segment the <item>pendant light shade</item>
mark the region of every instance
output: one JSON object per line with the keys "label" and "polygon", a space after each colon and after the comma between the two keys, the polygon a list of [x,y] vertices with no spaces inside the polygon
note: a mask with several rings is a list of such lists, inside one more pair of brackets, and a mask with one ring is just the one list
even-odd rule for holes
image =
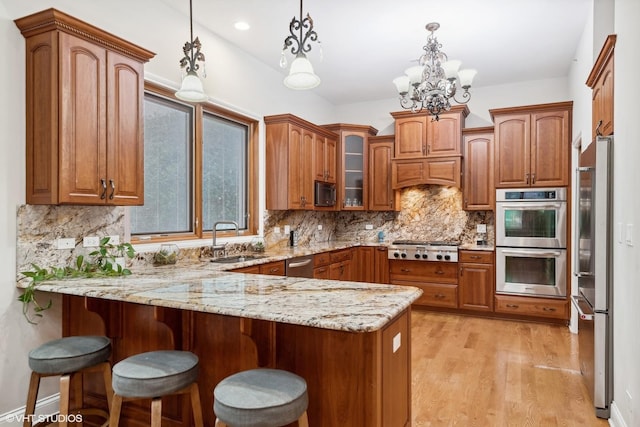
{"label": "pendant light shade", "polygon": [[315,74],[311,63],[303,53],[295,58],[291,65],[289,74],[284,81],[285,86],[291,89],[300,90],[304,90],[317,87],[320,83],[320,78]]}
{"label": "pendant light shade", "polygon": [[191,71],[183,78],[181,87],[174,95],[181,100],[194,103],[207,101],[208,97],[204,92],[202,82],[195,72]]}

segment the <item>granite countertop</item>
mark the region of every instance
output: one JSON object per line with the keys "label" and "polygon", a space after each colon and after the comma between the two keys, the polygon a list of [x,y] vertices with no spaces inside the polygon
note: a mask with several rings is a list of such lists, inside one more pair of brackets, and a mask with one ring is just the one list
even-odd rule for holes
{"label": "granite countertop", "polygon": [[495,249],[494,244],[480,245],[475,244],[471,243],[473,244],[464,244],[459,246],[459,249],[464,250],[468,250],[487,251],[494,251]]}
{"label": "granite countertop", "polygon": [[[321,328],[354,332],[369,332],[381,329],[419,297],[422,291],[414,287],[379,284],[235,273],[224,270],[348,247],[354,245],[333,243],[324,247],[290,248],[279,251],[268,251],[263,259],[231,264],[212,263],[208,260],[193,262],[179,262],[174,265],[155,267],[134,267],[132,275],[118,278],[90,278],[47,281],[38,284],[38,289],[42,291],[151,305],[287,323]],[[18,287],[24,287],[27,283],[19,283]]]}

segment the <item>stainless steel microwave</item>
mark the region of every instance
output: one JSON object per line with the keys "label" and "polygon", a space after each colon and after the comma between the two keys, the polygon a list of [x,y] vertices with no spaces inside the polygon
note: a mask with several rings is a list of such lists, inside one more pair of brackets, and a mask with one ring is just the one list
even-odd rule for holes
{"label": "stainless steel microwave", "polygon": [[314,206],[319,207],[331,207],[335,206],[336,202],[336,188],[335,184],[331,183],[323,182],[319,181],[315,181],[314,192]]}

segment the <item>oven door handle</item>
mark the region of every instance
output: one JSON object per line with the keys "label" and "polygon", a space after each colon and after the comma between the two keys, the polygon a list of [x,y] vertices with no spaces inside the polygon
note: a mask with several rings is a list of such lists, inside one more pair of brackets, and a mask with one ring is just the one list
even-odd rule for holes
{"label": "oven door handle", "polygon": [[532,257],[551,257],[558,258],[563,254],[559,251],[547,251],[525,250],[516,250],[510,249],[512,250],[502,250],[502,254],[507,255],[522,255]]}
{"label": "oven door handle", "polygon": [[580,301],[584,301],[586,305],[586,300],[581,296],[575,295],[571,295],[571,299],[573,304],[577,311],[580,318],[580,319],[589,321],[593,321],[594,316],[593,312],[589,313],[585,313],[583,309],[580,306]]}
{"label": "oven door handle", "polygon": [[562,202],[553,203],[539,202],[497,202],[504,208],[511,210],[531,210],[535,209],[544,208],[558,209],[562,208]]}

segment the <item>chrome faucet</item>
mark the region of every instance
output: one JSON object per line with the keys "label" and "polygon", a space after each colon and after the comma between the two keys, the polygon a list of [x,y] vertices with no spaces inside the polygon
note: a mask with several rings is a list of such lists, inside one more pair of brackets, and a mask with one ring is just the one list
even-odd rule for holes
{"label": "chrome faucet", "polygon": [[233,221],[216,221],[213,226],[213,238],[212,247],[214,258],[217,251],[223,251],[223,255],[225,250],[226,244],[221,244],[223,245],[216,244],[216,240],[217,226],[221,224],[226,224],[234,226],[236,231],[236,236],[239,236],[239,226],[237,222]]}

